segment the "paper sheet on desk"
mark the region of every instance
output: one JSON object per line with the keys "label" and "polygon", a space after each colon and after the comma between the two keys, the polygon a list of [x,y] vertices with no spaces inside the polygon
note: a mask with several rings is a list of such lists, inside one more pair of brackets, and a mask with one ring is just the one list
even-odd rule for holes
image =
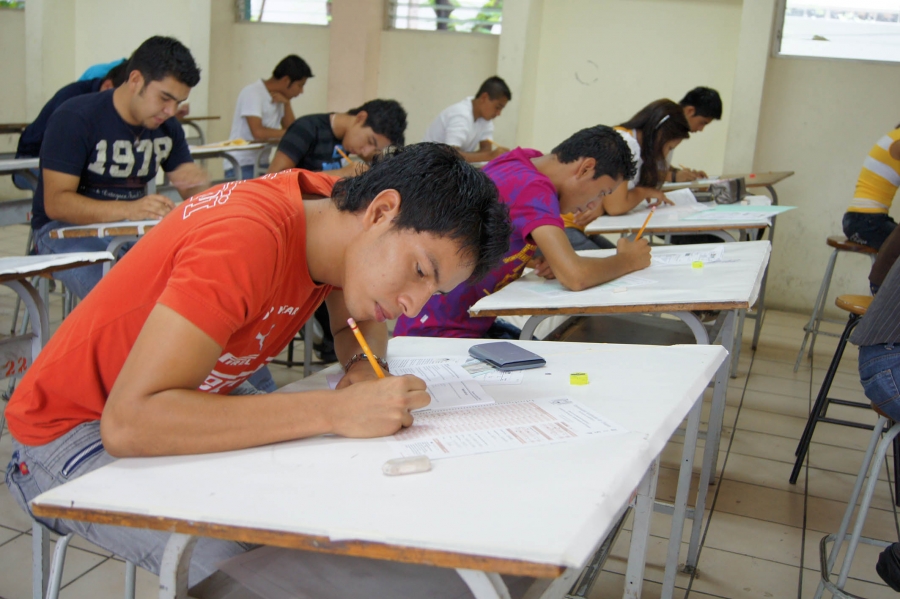
{"label": "paper sheet on desk", "polygon": [[690,265],[694,262],[702,262],[706,264],[725,260],[725,245],[722,244],[706,250],[700,250],[684,252],[670,253],[669,252],[652,254],[652,264],[669,266],[676,265]]}
{"label": "paper sheet on desk", "polygon": [[665,192],[665,196],[676,206],[692,206],[698,203],[695,196],[690,189],[686,188]]}
{"label": "paper sheet on desk", "polygon": [[416,415],[413,426],[402,430],[388,439],[392,449],[399,456],[427,455],[431,460],[563,442],[567,442],[586,437],[622,433],[624,429],[578,402],[566,397],[531,400],[476,407],[441,410]]}
{"label": "paper sheet on desk", "polygon": [[736,221],[758,221],[772,217],[795,208],[791,206],[777,206],[732,204],[730,205],[721,205],[711,209],[695,214],[684,217],[684,220],[719,220],[726,219]]}
{"label": "paper sheet on desk", "polygon": [[[606,283],[589,289],[592,291],[597,290],[606,291],[611,293],[618,289],[624,289],[652,284],[657,281],[633,274],[628,274]],[[569,296],[578,293],[585,293],[571,291],[562,286],[557,280],[547,280],[543,284],[529,287],[528,290],[533,293],[539,294],[548,298],[556,298]]]}
{"label": "paper sheet on desk", "polygon": [[[391,374],[399,376],[410,374],[425,380],[431,401],[428,406],[412,411],[418,413],[438,409],[494,404],[494,400],[488,395],[470,373],[463,369],[460,364],[465,357],[453,357],[411,358],[393,359],[387,360]],[[334,389],[343,376],[340,372],[326,375],[330,388]]]}
{"label": "paper sheet on desk", "polygon": [[476,380],[483,386],[496,385],[505,385],[520,384],[524,376],[524,372],[520,370],[516,371],[501,371],[487,363],[474,358],[470,358],[461,365]]}

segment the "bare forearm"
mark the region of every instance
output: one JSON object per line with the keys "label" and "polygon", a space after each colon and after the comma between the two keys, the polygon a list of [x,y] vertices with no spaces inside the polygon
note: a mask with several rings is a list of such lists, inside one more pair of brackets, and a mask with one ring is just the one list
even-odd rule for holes
{"label": "bare forearm", "polygon": [[555,275],[562,285],[571,291],[581,291],[613,280],[635,270],[630,260],[620,254],[605,258],[590,258],[579,256],[570,269],[558,271],[554,270]]}
{"label": "bare forearm", "polygon": [[83,225],[97,223],[114,222],[128,219],[128,207],[124,201],[95,200],[71,191],[66,191],[58,193],[45,203],[45,209],[49,218],[76,225]]}
{"label": "bare forearm", "polygon": [[491,160],[492,151],[490,150],[473,152],[466,152],[458,150],[459,154],[468,162],[480,162],[487,161]]}
{"label": "bare forearm", "polygon": [[[386,325],[371,321],[365,321],[357,324],[371,350],[380,358],[385,359],[388,337]],[[353,355],[363,351],[349,327],[345,327],[334,333],[335,347],[335,352],[341,364],[346,363]]]}
{"label": "bare forearm", "polygon": [[287,129],[296,119],[291,106],[290,102],[284,104],[284,115],[281,121],[282,128]]}
{"label": "bare forearm", "polygon": [[253,139],[254,142],[276,141],[281,139],[285,132],[285,129],[276,129],[265,127],[261,127],[252,131]]}
{"label": "bare forearm", "polygon": [[324,391],[246,396],[219,396],[198,391],[177,389],[165,391],[137,400],[108,404],[101,419],[101,433],[107,452],[118,457],[128,457],[197,454],[239,449],[329,433],[332,425],[327,416],[335,392]]}

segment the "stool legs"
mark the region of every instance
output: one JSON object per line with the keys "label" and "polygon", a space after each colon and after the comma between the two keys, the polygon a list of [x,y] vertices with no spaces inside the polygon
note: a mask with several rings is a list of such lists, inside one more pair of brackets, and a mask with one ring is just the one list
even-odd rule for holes
{"label": "stool legs", "polygon": [[[810,444],[816,426],[819,421],[826,419],[827,406],[833,401],[827,397],[850,335],[862,317],[851,313],[841,336],[835,353],[827,371],[818,395],[811,411],[805,428],[797,449],[795,453],[797,457],[790,478],[790,483],[795,484]],[[868,428],[868,425],[862,425],[843,420],[837,423]],[[836,403],[848,404],[843,400],[835,400]]]}
{"label": "stool legs", "polygon": [[830,256],[825,272],[810,319],[805,328],[805,332],[801,347],[798,353],[793,372],[797,372],[809,339],[812,335],[812,339],[809,349],[809,356],[812,356],[813,350],[821,316],[829,287],[831,282],[836,261],[839,250],[835,249]]}
{"label": "stool legs", "polygon": [[864,481],[866,482],[865,489],[836,586],[840,591],[845,585],[856,549],[861,539],[862,530],[878,478],[878,473],[884,461],[887,449],[900,432],[900,424],[895,424],[879,443],[879,439],[890,420],[882,416],[875,427],[842,521],[840,530],[835,537],[834,544],[826,562],[823,566],[822,578],[814,599],[819,599],[826,586],[826,582],[843,542]]}

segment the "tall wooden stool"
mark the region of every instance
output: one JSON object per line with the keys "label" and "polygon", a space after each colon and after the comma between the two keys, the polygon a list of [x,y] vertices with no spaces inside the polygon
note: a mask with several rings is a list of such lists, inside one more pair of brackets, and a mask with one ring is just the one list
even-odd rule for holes
{"label": "tall wooden stool", "polygon": [[866,424],[840,419],[831,418],[826,415],[828,406],[834,404],[871,409],[871,404],[827,397],[845,349],[848,339],[869,306],[873,298],[869,296],[855,295],[841,295],[836,300],[836,305],[849,313],[849,317],[836,349],[809,417],[795,454],[797,457],[790,478],[790,483],[795,484],[804,460],[808,451],[816,425],[820,422],[824,422],[872,430],[872,426]]}
{"label": "tall wooden stool", "polygon": [[[875,406],[871,407],[880,417],[874,429],[839,529],[838,533],[824,536],[820,543],[820,559],[821,579],[814,599],[820,599],[824,590],[830,591],[834,597],[847,598],[857,598],[843,590],[847,580],[857,546],[861,542],[883,548],[890,546],[889,542],[861,537],[862,530],[878,478],[878,473],[884,461],[887,449],[891,444],[895,443],[900,433],[900,424],[894,424],[881,440],[881,436],[892,420],[883,412]],[[852,516],[865,481],[865,489],[844,559],[836,582],[830,581],[830,574],[847,534]],[[833,540],[832,550],[827,553],[827,544]]]}
{"label": "tall wooden stool", "polygon": [[804,328],[805,334],[795,362],[794,372],[798,371],[801,360],[808,341],[809,341],[808,357],[812,358],[816,338],[819,334],[836,337],[840,336],[833,333],[819,331],[821,321],[840,323],[838,320],[823,318],[822,314],[832,278],[837,256],[841,252],[849,252],[858,254],[869,255],[873,263],[877,254],[877,250],[868,246],[848,241],[846,237],[836,235],[827,237],[827,245],[834,249],[829,259],[825,272],[809,322]]}

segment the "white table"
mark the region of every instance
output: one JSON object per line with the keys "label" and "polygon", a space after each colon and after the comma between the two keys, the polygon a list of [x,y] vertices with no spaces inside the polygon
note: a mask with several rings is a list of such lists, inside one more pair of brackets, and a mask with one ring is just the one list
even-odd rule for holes
{"label": "white table", "polygon": [[[697,413],[705,387],[725,359],[725,350],[715,346],[656,347],[536,342],[520,342],[547,359],[547,368],[526,371],[523,384],[485,387],[498,402],[567,396],[583,403],[627,429],[628,433],[560,444],[435,461],[431,473],[389,478],[381,474],[381,465],[393,456],[386,441],[316,438],[215,455],[120,460],[39,496],[31,505],[37,515],[173,531],[163,562],[160,597],[173,597],[185,587],[185,558],[189,558],[193,534],[292,548],[431,564],[459,570],[477,598],[503,598],[499,572],[553,579],[543,597],[561,597],[620,517],[634,490],[640,485],[629,565],[627,594],[639,597],[659,452],[688,412]],[[390,357],[464,354],[473,340],[398,338],[390,341]],[[295,390],[325,387],[325,375],[321,373],[290,386]],[[589,373],[590,386],[570,387],[568,380],[573,369]],[[658,376],[645,376],[650,363]]]}
{"label": "white table", "polygon": [[[739,313],[752,307],[759,296],[771,249],[769,241],[753,241],[744,243],[725,244],[725,261],[705,264],[702,269],[694,269],[691,265],[673,266],[655,265],[633,274],[655,282],[648,285],[627,288],[626,292],[615,292],[616,284],[549,297],[540,291],[550,285],[532,273],[481,299],[469,311],[472,316],[531,316],[522,330],[522,339],[530,339],[536,326],[545,318],[556,315],[594,315],[632,313],[671,314],[682,320],[693,331],[697,344],[709,344],[709,333],[692,311],[719,310],[721,323],[719,334],[721,345],[731,353],[735,336],[735,323]],[[716,376],[699,489],[707,489],[716,469],[730,362],[725,362]],[[683,522],[688,513],[687,504],[691,468],[683,461],[680,473],[662,597],[671,596],[674,586]],[[687,563],[687,569],[696,567],[706,493],[701,491],[697,497]],[[676,254],[713,247],[708,245],[654,246],[652,255]],[[614,250],[579,251],[584,256],[602,257],[614,255]],[[687,435],[697,431],[689,421]]]}

